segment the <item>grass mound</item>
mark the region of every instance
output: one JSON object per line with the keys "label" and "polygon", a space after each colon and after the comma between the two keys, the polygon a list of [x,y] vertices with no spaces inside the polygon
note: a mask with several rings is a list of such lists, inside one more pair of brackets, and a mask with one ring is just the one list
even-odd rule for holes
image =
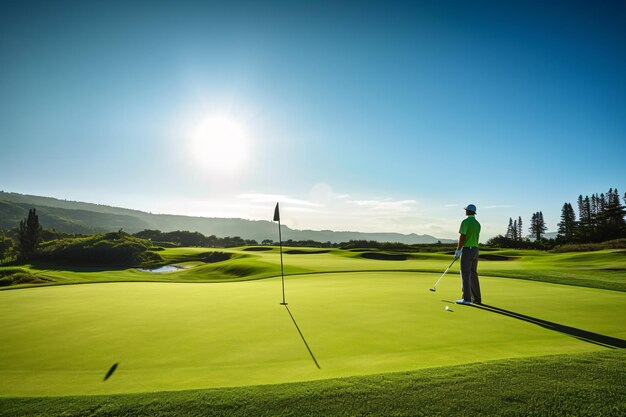
{"label": "grass mound", "polygon": [[206,263],[214,263],[226,261],[232,258],[233,254],[232,253],[220,252],[207,252],[203,254],[202,260]]}
{"label": "grass mound", "polygon": [[248,247],[243,249],[245,251],[253,251],[251,252],[258,251],[256,252],[263,251],[270,251],[274,249],[270,247]]}
{"label": "grass mound", "polygon": [[225,265],[216,269],[223,274],[228,275],[235,277],[242,278],[242,277],[251,276],[258,273],[257,268],[253,266],[241,265]]}

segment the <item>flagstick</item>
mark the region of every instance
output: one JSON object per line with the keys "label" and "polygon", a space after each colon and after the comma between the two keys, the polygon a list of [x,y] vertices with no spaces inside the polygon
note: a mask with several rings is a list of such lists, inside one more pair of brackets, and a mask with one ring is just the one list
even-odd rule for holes
{"label": "flagstick", "polygon": [[284,273],[283,263],[282,250],[282,241],[281,226],[279,208],[279,203],[277,203],[275,209],[273,221],[278,221],[279,231],[280,258],[281,264],[282,291],[282,300],[281,305],[287,305],[285,298]]}
{"label": "flagstick", "polygon": [[282,287],[282,295],[283,299],[282,303],[279,304],[283,305],[287,305],[289,303],[286,303],[285,298],[284,274],[283,264],[282,249],[282,247],[281,224],[279,219],[279,237],[280,253],[281,267]]}

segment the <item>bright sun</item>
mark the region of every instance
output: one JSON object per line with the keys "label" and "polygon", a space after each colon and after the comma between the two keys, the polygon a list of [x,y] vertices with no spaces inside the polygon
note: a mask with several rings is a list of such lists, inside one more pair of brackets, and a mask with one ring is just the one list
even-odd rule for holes
{"label": "bright sun", "polygon": [[191,155],[198,165],[208,172],[221,173],[232,173],[241,169],[247,160],[249,152],[249,145],[247,135],[245,129],[239,124],[227,117],[221,116],[212,116],[203,120],[193,131],[191,135],[190,148]]}

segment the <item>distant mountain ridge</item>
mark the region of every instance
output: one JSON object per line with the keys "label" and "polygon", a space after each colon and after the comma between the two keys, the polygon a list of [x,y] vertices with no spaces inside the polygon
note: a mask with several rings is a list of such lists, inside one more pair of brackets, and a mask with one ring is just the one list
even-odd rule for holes
{"label": "distant mountain ridge", "polygon": [[[29,208],[36,208],[41,223],[44,227],[70,233],[94,233],[123,230],[132,234],[145,229],[154,229],[163,231],[186,230],[199,232],[207,236],[214,235],[219,237],[239,236],[245,239],[253,239],[259,242],[265,239],[276,240],[276,224],[269,221],[249,220],[237,218],[214,218],[164,214],[154,214],[136,210],[82,202],[69,201],[48,197],[28,195],[0,191],[0,228],[7,229],[16,227],[26,216]],[[373,240],[383,242],[397,242],[407,244],[434,243],[454,243],[452,239],[441,239],[428,235],[392,233],[372,233],[323,230],[319,231],[309,230],[296,230],[283,225],[281,229],[284,240],[310,240],[337,243],[353,240]]]}

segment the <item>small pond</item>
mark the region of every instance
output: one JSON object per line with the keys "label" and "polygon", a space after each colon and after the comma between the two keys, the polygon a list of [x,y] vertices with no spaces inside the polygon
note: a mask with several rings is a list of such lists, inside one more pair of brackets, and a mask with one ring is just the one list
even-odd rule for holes
{"label": "small pond", "polygon": [[181,270],[182,268],[176,266],[170,265],[167,265],[156,268],[148,269],[141,268],[137,268],[137,270],[142,272],[159,273],[175,272]]}

